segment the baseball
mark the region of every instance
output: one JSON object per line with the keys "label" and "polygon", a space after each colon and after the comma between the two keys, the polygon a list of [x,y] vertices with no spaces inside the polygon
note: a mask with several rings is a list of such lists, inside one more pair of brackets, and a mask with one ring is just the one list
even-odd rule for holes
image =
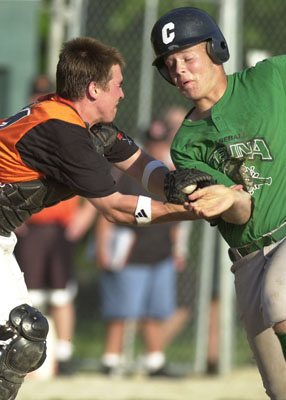
{"label": "baseball", "polygon": [[196,189],[197,185],[195,184],[191,185],[189,185],[183,188],[182,191],[182,192],[186,194],[190,194]]}

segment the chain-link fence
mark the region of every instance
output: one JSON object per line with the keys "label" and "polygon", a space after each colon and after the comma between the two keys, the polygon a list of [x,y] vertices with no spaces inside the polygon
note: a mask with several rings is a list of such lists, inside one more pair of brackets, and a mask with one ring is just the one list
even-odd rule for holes
{"label": "chain-link fence", "polygon": [[[126,97],[121,104],[115,122],[131,136],[139,140],[143,132],[149,125],[151,120],[161,117],[169,106],[180,106],[190,109],[192,105],[182,98],[171,85],[164,81],[155,69],[150,66],[153,55],[150,42],[150,31],[146,32],[152,25],[151,18],[155,19],[169,10],[179,7],[192,6],[204,9],[219,22],[224,1],[199,1],[165,0],[152,1],[144,0],[88,0],[86,8],[85,18],[83,21],[82,34],[96,38],[119,49],[125,58],[127,65],[125,70],[123,88]],[[213,308],[205,310],[198,309],[198,289],[200,285],[200,260],[203,252],[201,238],[202,224],[195,222],[189,244],[189,259],[188,268],[178,275],[178,307],[181,312],[181,322],[185,321],[179,335],[166,347],[169,360],[187,365],[194,363],[196,348],[196,323],[200,312],[214,313],[214,319],[209,318],[214,324],[213,331],[221,329],[216,326],[219,319],[217,306],[219,302],[219,273],[223,272],[217,260],[217,254],[208,254],[214,265],[214,272],[209,274],[211,292],[207,294],[212,301]],[[286,29],[283,18],[286,10],[285,0],[239,0],[235,2],[242,21],[238,34],[238,38],[242,51],[240,63],[242,68],[255,64],[258,60],[285,52],[284,38]],[[92,354],[98,359],[103,351],[104,335],[104,325],[98,310],[96,273],[93,273],[94,280],[82,279],[82,291],[78,301],[79,320],[83,325],[90,316],[90,307],[94,307],[94,321],[92,325],[88,324],[86,338],[93,350],[85,356]],[[232,309],[234,324],[232,334],[232,360],[234,365],[251,362],[251,355],[234,305]],[[135,342],[130,341],[134,357],[145,350],[138,336]],[[78,335],[77,354],[82,357],[85,351],[81,343],[86,339],[82,330]],[[141,97],[145,87],[150,88],[146,99]],[[211,340],[214,347],[218,338],[215,334]],[[230,48],[230,54],[237,50]]]}
{"label": "chain-link fence", "polygon": [[[213,16],[221,24],[223,7],[231,3],[235,7],[240,23],[237,34],[239,52],[239,69],[253,65],[260,59],[285,53],[285,40],[286,26],[284,20],[286,12],[286,4],[285,0],[126,0],[39,0],[21,1],[0,0],[2,38],[0,65],[0,85],[1,89],[0,110],[3,117],[11,112],[15,112],[29,96],[30,81],[39,65],[35,62],[40,52],[41,58],[40,67],[43,73],[53,69],[53,64],[62,41],[78,34],[94,37],[119,49],[126,61],[123,87],[125,98],[120,105],[115,123],[138,141],[153,119],[162,118],[170,106],[179,106],[189,110],[192,105],[179,94],[172,85],[168,84],[151,65],[154,57],[150,41],[150,35],[153,22],[167,11],[179,7],[190,6],[202,8]],[[210,311],[214,312],[214,319],[208,319],[214,323],[213,333],[220,330],[219,334],[212,337],[213,349],[217,348],[215,341],[222,337],[223,324],[219,323],[217,304],[221,305],[221,273],[231,275],[228,267],[221,266],[218,251],[209,251],[203,242],[204,223],[195,221],[189,241],[188,269],[178,274],[178,319],[173,325],[182,328],[178,335],[169,343],[166,349],[168,360],[188,366],[196,362],[198,341],[198,322],[202,314],[209,318]],[[79,246],[77,261],[77,274],[79,282],[79,294],[77,300],[77,320],[75,346],[75,356],[79,359],[99,360],[103,351],[105,336],[105,324],[100,315],[98,293],[98,274],[92,252],[93,232]],[[233,315],[230,333],[232,337],[231,347],[233,365],[251,362],[251,356],[241,324],[237,315],[235,301],[230,296],[230,309]],[[125,351],[135,357],[145,350],[139,335],[133,342],[134,324],[129,324],[129,347]],[[43,33],[35,34],[37,28],[36,17],[39,4],[42,8],[41,18],[49,21],[49,28],[42,22]],[[209,271],[203,270],[203,262],[206,251],[212,267]],[[213,308],[202,308],[203,297],[210,301]],[[226,27],[233,20],[227,15],[223,22]],[[230,46],[231,58],[238,50]],[[226,35],[227,42],[232,43],[232,37]],[[202,285],[204,279],[209,281],[209,285]],[[199,292],[203,287],[208,289],[204,293]],[[38,41],[43,35],[41,42],[38,49]],[[49,13],[48,19],[42,17]]]}
{"label": "chain-link fence", "polygon": [[[153,56],[150,41],[151,18],[155,20],[169,10],[179,7],[190,6],[202,8],[208,12],[219,22],[221,18],[222,9],[225,5],[225,1],[199,1],[165,0],[152,1],[138,0],[89,0],[87,4],[87,10],[83,26],[83,35],[94,37],[110,45],[115,46],[120,50],[126,60],[127,66],[124,72],[124,81],[123,88],[126,96],[119,109],[115,122],[131,136],[138,140],[152,119],[160,118],[169,106],[182,106],[189,110],[192,105],[182,98],[170,84],[163,80],[156,70],[150,66]],[[285,15],[286,5],[284,0],[250,0],[244,1],[234,1],[243,24],[237,33],[239,45],[242,49],[239,62],[242,68],[252,65],[260,59],[268,56],[280,54],[284,52],[285,25],[282,16]],[[187,364],[194,363],[196,351],[196,331],[197,317],[200,312],[212,312],[217,313],[217,301],[212,302],[214,309],[202,310],[198,308],[198,289],[200,285],[200,264],[202,248],[201,223],[194,223],[189,246],[189,264],[187,270],[178,275],[178,305],[179,309],[185,317],[185,324],[179,335],[168,345],[167,352],[168,358],[173,361]],[[234,306],[232,310],[234,314],[234,328],[232,332],[232,360],[234,364],[251,362],[250,352]],[[210,270],[209,279],[213,281],[210,286],[211,293],[206,294],[210,299],[219,301],[219,265],[215,260],[218,254],[213,254],[214,266],[214,274]],[[102,322],[99,318],[99,313],[95,311],[97,328],[94,325],[94,350],[99,358],[102,351],[103,339],[99,342],[99,336],[104,334],[102,330]],[[144,350],[138,338],[135,343],[134,355]],[[218,314],[214,314],[214,324],[218,321]],[[142,102],[142,90],[146,97]],[[232,55],[237,49],[230,48]],[[143,91],[147,87],[150,92]],[[212,340],[218,339],[215,335]],[[212,346],[216,346],[214,341]]]}
{"label": "chain-link fence", "polygon": [[[252,65],[262,58],[285,53],[285,35],[286,27],[284,21],[286,6],[285,0],[205,0],[199,1],[167,0],[40,0],[46,13],[50,13],[49,20],[50,25],[47,43],[41,43],[41,68],[48,70],[48,65],[55,59],[62,40],[69,39],[78,31],[83,35],[95,37],[107,44],[117,47],[124,56],[127,65],[123,72],[124,78],[123,88],[126,98],[121,102],[115,123],[138,141],[152,120],[163,117],[170,106],[179,106],[189,110],[192,105],[179,94],[172,85],[168,84],[151,64],[154,57],[150,41],[151,29],[155,20],[169,10],[179,7],[190,6],[202,8],[213,16],[216,21],[222,22],[222,8],[231,3],[236,7],[237,17],[241,21],[238,32],[234,32],[238,40],[240,69]],[[204,225],[200,222],[194,222],[189,242],[189,260],[187,269],[178,275],[178,315],[182,330],[167,346],[166,351],[169,360],[187,365],[195,363],[198,343],[198,316],[214,312],[215,318],[210,320],[215,324],[219,321],[217,306],[220,302],[220,276],[225,273],[231,275],[229,269],[221,266],[217,252],[208,251],[208,256],[214,268],[205,272],[204,278],[210,281],[206,297],[212,301],[213,308],[202,309],[200,299],[204,296],[199,291],[202,287],[202,261],[207,251],[202,242]],[[93,232],[79,247],[77,262],[78,266],[77,273],[80,285],[77,301],[77,316],[78,320],[75,343],[75,356],[80,359],[99,359],[103,351],[105,335],[104,324],[99,311],[98,290],[98,276],[92,252]],[[6,59],[0,64],[0,86],[2,90],[0,105],[1,113],[6,113],[8,97],[18,98],[18,80],[24,81],[22,74],[17,74],[17,79],[9,78],[10,68],[12,73],[18,64],[23,71],[23,65],[13,62],[7,66],[6,51],[1,50]],[[230,333],[232,337],[232,360],[234,364],[250,363],[251,355],[236,310],[235,301],[233,308],[230,304],[234,325]],[[134,343],[131,339],[134,325],[130,324],[129,349],[133,356],[139,355],[144,350],[139,334]],[[10,19],[5,16],[5,8],[13,2],[0,0],[2,18],[10,25]],[[24,14],[14,11],[15,22],[18,15],[27,23]],[[35,46],[34,41],[23,38],[29,47]],[[238,49],[230,47],[230,56],[234,55]],[[17,105],[16,100],[10,107],[14,112]],[[15,42],[19,43],[20,34],[15,34]],[[10,50],[12,41],[4,40]],[[230,20],[227,15],[223,23],[227,25]],[[217,340],[222,334],[221,330],[218,336],[214,335],[213,340]],[[19,59],[18,50],[11,52]],[[226,36],[227,42],[232,43],[230,36]],[[212,332],[225,326],[220,324]],[[27,53],[25,46],[21,45],[22,49]],[[30,76],[32,70],[29,66],[28,71]],[[13,26],[13,33],[18,28]],[[24,97],[28,98],[28,93]]]}

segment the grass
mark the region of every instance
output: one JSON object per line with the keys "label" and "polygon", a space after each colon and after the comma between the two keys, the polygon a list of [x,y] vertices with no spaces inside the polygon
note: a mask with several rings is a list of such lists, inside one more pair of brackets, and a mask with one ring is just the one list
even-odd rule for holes
{"label": "grass", "polygon": [[[101,318],[93,321],[80,320],[78,322],[74,340],[75,348],[74,358],[80,361],[80,360],[87,359],[97,361],[100,359],[104,349],[105,333],[105,325]],[[195,350],[195,339],[192,327],[191,327],[184,330],[169,346],[166,351],[166,355],[169,362],[183,364],[192,364],[194,360]],[[243,366],[251,364],[251,352],[242,326],[238,326],[236,330],[236,337],[234,341],[235,345],[233,355],[233,361],[235,366]],[[138,335],[135,340],[134,345],[134,356],[136,357],[145,352],[144,345],[141,336]]]}

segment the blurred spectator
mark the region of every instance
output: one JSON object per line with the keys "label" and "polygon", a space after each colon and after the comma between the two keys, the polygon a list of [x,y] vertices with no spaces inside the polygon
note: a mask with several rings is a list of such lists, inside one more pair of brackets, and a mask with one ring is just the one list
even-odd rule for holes
{"label": "blurred spectator", "polygon": [[[192,225],[189,221],[184,221],[177,225],[177,239],[174,245],[178,260],[179,254],[181,261],[177,266],[177,306],[175,311],[164,323],[164,334],[163,338],[165,347],[167,347],[184,328],[188,321],[190,320],[192,312],[191,305],[191,300],[192,294],[189,289],[191,284],[190,281],[189,271],[186,270],[186,266],[188,254],[189,239]],[[176,133],[183,121],[187,113],[187,109],[178,105],[174,105],[163,111],[162,118],[167,134],[165,137],[168,148],[164,160],[169,169],[174,169],[174,167],[170,155],[170,145]]]}
{"label": "blurred spectator", "polygon": [[[193,295],[191,287],[193,278],[192,273],[188,268],[181,268],[176,271],[178,271],[177,278],[177,307],[175,311],[164,323],[164,339],[165,347],[169,345],[181,332],[192,317],[192,302]],[[207,352],[207,374],[218,373],[219,343],[219,309],[218,276],[219,270],[216,256],[213,279],[211,301],[209,308],[209,322]],[[167,136],[169,147],[175,135],[187,114],[187,109],[182,106],[176,105],[166,109],[163,114],[163,119],[168,132]],[[184,252],[182,259],[187,260],[188,253],[190,248],[190,257],[192,253],[192,246],[190,242],[191,229],[193,224],[188,221],[183,221],[178,226],[178,239],[176,243],[177,248],[177,254]],[[171,158],[167,166],[172,170]]]}
{"label": "blurred spectator", "polygon": [[180,254],[181,260],[184,260],[177,269],[177,297],[176,301],[177,305],[175,311],[164,323],[164,347],[167,347],[184,329],[192,317],[194,301],[194,297],[193,284],[194,286],[193,272],[191,268],[188,264],[190,241],[190,237],[193,225],[187,221],[183,221],[178,225],[177,236],[175,247],[176,254]]}
{"label": "blurred spectator", "polygon": [[[220,335],[219,328],[220,309],[219,288],[220,273],[219,262],[219,244],[217,241],[216,252],[214,259],[212,286],[211,301],[209,307],[209,326],[208,333],[207,370],[206,372],[209,374],[217,374],[219,371],[218,365],[219,357],[219,339]],[[216,240],[218,241],[218,236]]]}
{"label": "blurred spectator", "polygon": [[176,105],[168,108],[164,111],[163,116],[168,132],[168,137],[169,145],[170,145],[177,131],[182,123],[184,119],[187,114],[187,109],[181,106]]}
{"label": "blurred spectator", "polygon": [[60,203],[55,206],[43,209],[40,213],[32,215],[30,219],[16,230],[18,242],[15,248],[15,255],[21,266],[33,305],[41,311],[50,316],[54,324],[57,340],[55,348],[56,370],[57,374],[69,374],[73,372],[72,360],[73,350],[73,338],[75,319],[74,301],[77,291],[77,283],[74,276],[74,258],[75,242],[79,240],[91,225],[96,211],[94,207],[86,200],[81,201],[78,196]]}
{"label": "blurred spectator", "polygon": [[40,74],[38,75],[37,75],[32,83],[31,92],[29,100],[29,103],[33,103],[36,102],[39,97],[46,94],[54,92],[55,88],[53,83],[49,76],[45,74]]}
{"label": "blurred spectator", "polygon": [[[125,322],[129,320],[135,320],[140,321],[146,352],[143,364],[144,370],[148,376],[177,377],[181,374],[176,371],[172,370],[166,361],[164,350],[164,321],[172,315],[175,309],[176,287],[176,275],[175,268],[186,264],[181,254],[174,253],[178,223],[170,223],[154,225],[147,227],[124,227],[111,224],[99,215],[96,227],[96,250],[97,264],[102,270],[100,277],[101,299],[101,312],[107,323],[107,329],[105,349],[102,359],[102,372],[108,374],[115,374],[124,368],[124,359],[122,358]],[[154,121],[147,132],[145,147],[146,151],[154,157],[170,165],[169,150],[166,127],[162,121]],[[124,175],[119,180],[118,185],[122,193],[129,194],[138,194],[150,196],[136,181]]]}
{"label": "blurred spectator", "polygon": [[217,295],[213,293],[210,305],[209,314],[208,346],[208,350],[207,355],[208,353],[207,364],[207,374],[218,374],[219,345],[219,299]]}

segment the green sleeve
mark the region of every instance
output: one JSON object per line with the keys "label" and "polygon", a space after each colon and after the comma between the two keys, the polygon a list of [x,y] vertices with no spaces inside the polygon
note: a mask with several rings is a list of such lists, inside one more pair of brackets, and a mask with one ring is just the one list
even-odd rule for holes
{"label": "green sleeve", "polygon": [[226,175],[212,168],[207,164],[201,161],[191,159],[191,158],[186,157],[182,158],[183,157],[178,157],[176,152],[172,151],[171,153],[172,159],[176,169],[180,169],[189,168],[189,169],[194,168],[201,171],[205,172],[213,176],[213,177],[217,182],[218,184],[222,184],[228,187],[236,184]]}
{"label": "green sleeve", "polygon": [[271,58],[262,61],[257,64],[257,68],[263,69],[264,71],[265,79],[274,79],[273,76],[272,78],[274,72],[275,75],[275,82],[279,82],[279,77],[278,79],[277,74],[279,75],[280,79],[281,86],[283,86],[285,93],[286,91],[286,82],[285,78],[286,68],[286,55],[281,55],[279,56],[275,56]]}

